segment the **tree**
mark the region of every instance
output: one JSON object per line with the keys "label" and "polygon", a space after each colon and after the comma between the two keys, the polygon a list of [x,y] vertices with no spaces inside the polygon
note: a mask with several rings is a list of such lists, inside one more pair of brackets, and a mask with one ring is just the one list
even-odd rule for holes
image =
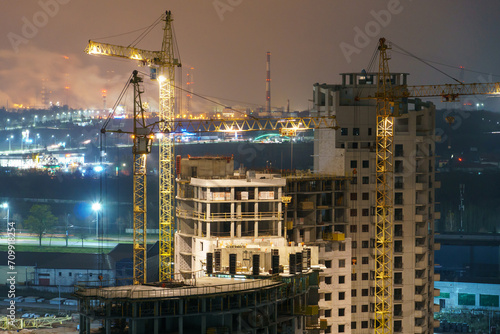
{"label": "tree", "polygon": [[39,247],[41,244],[43,234],[51,230],[53,226],[57,225],[57,218],[52,214],[48,205],[33,205],[30,210],[30,214],[24,222],[24,226],[32,232],[38,235],[39,241]]}

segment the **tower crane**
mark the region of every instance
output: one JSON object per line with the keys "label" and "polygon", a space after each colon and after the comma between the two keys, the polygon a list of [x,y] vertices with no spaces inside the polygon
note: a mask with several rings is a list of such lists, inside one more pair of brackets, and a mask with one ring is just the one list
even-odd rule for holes
{"label": "tower crane", "polygon": [[[132,149],[133,153],[133,284],[140,284],[146,282],[146,259],[147,235],[146,231],[147,213],[147,155],[150,154],[154,137],[153,128],[155,124],[146,124],[143,105],[141,95],[143,91],[140,86],[144,79],[138,75],[138,71],[134,70],[122,93],[132,84],[134,88],[133,123],[133,132],[120,130],[107,129],[115,110],[111,113],[103,124],[101,130],[101,136],[107,132],[116,133],[126,133],[132,135],[133,141],[133,145]],[[101,151],[102,149],[102,139],[101,141]]]}
{"label": "tower crane", "polygon": [[[173,261],[174,257],[173,248],[174,212],[173,214],[174,182],[172,170],[174,158],[174,144],[170,133],[174,118],[174,95],[175,67],[181,67],[180,62],[174,56],[174,49],[172,24],[173,18],[169,10],[160,18],[165,22],[161,51],[152,51],[97,42],[90,40],[85,50],[86,54],[119,57],[139,61],[140,65],[148,65],[151,69],[152,77],[157,79],[159,86],[159,117],[160,121],[158,125],[160,132],[164,134],[159,138],[159,149],[160,155],[159,162],[160,188],[159,247],[160,245],[159,255],[160,281],[169,280],[173,274]],[[146,283],[146,254],[145,250],[146,242],[146,220],[134,219],[134,238],[133,242],[134,262],[134,284]],[[134,182],[134,216],[140,204],[135,202],[136,197],[141,198],[139,194],[135,197],[135,192],[145,188],[145,178],[138,178]],[[142,210],[146,210],[145,206],[137,212]]]}
{"label": "tower crane", "polygon": [[[500,94],[500,83],[445,84],[408,86],[404,85],[392,86],[389,68],[389,57],[386,50],[390,49],[385,38],[380,38],[378,47],[379,55],[379,65],[376,95],[366,97],[376,100],[377,129],[376,134],[376,205],[375,280],[375,334],[382,334],[393,333],[393,209],[394,205],[393,188],[394,171],[393,162],[394,117],[398,117],[398,106],[401,99],[411,97],[441,97],[443,102],[453,102],[463,95]],[[365,99],[365,97],[358,97],[358,99]]]}
{"label": "tower crane", "polygon": [[[193,132],[258,131],[271,130],[279,131],[283,135],[294,135],[298,131],[325,128],[338,129],[335,116],[319,117],[275,118],[270,119],[244,118],[227,120],[221,119],[196,121],[192,120],[175,121],[174,116],[174,87],[175,67],[181,66],[178,60],[174,58],[173,45],[172,20],[171,12],[167,11],[162,18],[165,22],[162,47],[161,51],[152,51],[91,41],[87,45],[85,52],[91,55],[100,55],[124,58],[139,61],[140,65],[146,65],[159,72],[157,78],[159,85],[159,122],[147,125],[144,121],[143,111],[140,99],[142,78],[135,71],[130,83],[134,84],[134,146],[134,198],[133,202],[134,212],[134,224],[133,257],[134,261],[133,280],[134,284],[141,284],[146,282],[146,198],[146,157],[151,151],[152,138],[155,134],[152,130],[154,126],[158,126],[160,141],[159,159],[160,195],[160,217],[159,221],[160,231],[159,239],[160,247],[159,280],[163,281],[171,279],[174,273],[174,247],[173,243],[174,215],[173,211],[174,201],[174,175],[173,171],[174,153],[174,142],[171,135],[183,129]],[[128,133],[124,131],[109,131],[103,131]]]}

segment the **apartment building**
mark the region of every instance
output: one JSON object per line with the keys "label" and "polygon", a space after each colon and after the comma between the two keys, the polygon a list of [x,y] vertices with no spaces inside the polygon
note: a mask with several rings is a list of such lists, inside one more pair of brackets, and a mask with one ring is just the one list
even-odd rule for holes
{"label": "apartment building", "polygon": [[285,194],[290,197],[290,203],[286,206],[287,236],[288,240],[297,243],[303,243],[308,246],[317,246],[319,250],[319,261],[324,267],[323,271],[319,273],[320,278],[319,291],[319,318],[327,322],[326,333],[341,332],[347,331],[351,323],[351,275],[352,271],[351,252],[351,240],[342,233],[334,231],[334,225],[339,224],[344,224],[346,220],[346,197],[347,185],[350,179],[344,176],[336,176],[329,174],[298,172],[297,174],[287,176]]}
{"label": "apartment building", "polygon": [[[376,108],[374,99],[362,99],[376,94],[377,73],[343,73],[342,83],[337,85],[315,84],[313,88],[315,112],[320,116],[335,115],[341,129],[335,130],[324,129],[315,131],[314,159],[314,172],[343,175],[350,179],[346,184],[346,202],[345,219],[333,220],[333,230],[345,234],[346,240],[351,238],[351,307],[346,311],[351,321],[344,326],[332,327],[330,333],[372,333],[374,324],[375,218]],[[395,332],[414,333],[432,333],[435,325],[433,314],[438,308],[434,303],[434,281],[439,279],[434,274],[434,222],[440,216],[435,210],[434,189],[440,186],[435,179],[434,133],[435,125],[435,106],[429,102],[423,102],[417,99],[406,99],[395,106],[394,139],[393,145],[394,167],[393,268],[393,327]],[[391,73],[392,85],[407,84],[407,73]]]}

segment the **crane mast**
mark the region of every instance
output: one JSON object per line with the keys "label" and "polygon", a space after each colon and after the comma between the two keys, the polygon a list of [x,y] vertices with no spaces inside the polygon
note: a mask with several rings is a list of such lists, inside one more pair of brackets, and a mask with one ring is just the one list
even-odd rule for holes
{"label": "crane mast", "polygon": [[174,272],[174,246],[173,242],[174,224],[174,175],[173,166],[175,154],[174,153],[174,143],[172,135],[172,128],[175,115],[174,110],[175,70],[174,66],[181,66],[174,57],[173,35],[172,26],[172,16],[170,11],[166,11],[165,19],[164,36],[161,53],[163,57],[162,62],[165,66],[160,66],[159,87],[159,129],[162,134],[159,140],[159,203],[160,207],[159,214],[159,281],[172,280]]}
{"label": "crane mast", "polygon": [[[172,170],[174,153],[173,141],[170,135],[174,116],[174,68],[181,65],[174,57],[173,46],[172,15],[168,10],[162,18],[165,22],[162,46],[161,51],[152,51],[98,42],[90,40],[85,50],[86,54],[110,56],[129,59],[139,61],[140,65],[147,65],[158,72],[157,79],[159,86],[159,113],[160,119],[159,128],[162,134],[160,141],[160,217],[159,221],[160,235],[160,280],[169,279],[173,273],[173,252],[172,235],[174,228],[173,205],[174,191]],[[136,160],[134,156],[134,278],[134,284],[146,283],[146,204],[145,200],[146,190],[145,177],[146,157],[139,154]],[[137,167],[137,179],[135,172]],[[138,196],[135,195],[137,189]]]}
{"label": "crane mast", "polygon": [[379,65],[376,95],[356,99],[374,98],[376,102],[377,131],[376,136],[376,218],[375,259],[375,322],[374,326],[376,334],[389,334],[393,332],[393,220],[394,189],[393,184],[394,177],[393,160],[394,118],[398,113],[395,107],[403,99],[411,97],[441,97],[443,102],[452,102],[458,100],[461,95],[500,95],[500,83],[443,84],[433,85],[418,85],[414,86],[400,85],[392,87],[391,76],[388,63],[390,59],[386,51],[391,48],[386,44],[386,39],[382,37],[379,41]]}
{"label": "crane mast", "polygon": [[391,81],[388,63],[389,58],[386,51],[388,47],[384,39],[380,39],[379,50],[379,73],[377,85],[376,106],[377,127],[376,136],[376,209],[375,270],[375,334],[381,334],[392,333],[392,295],[393,231],[393,180],[393,157],[394,119],[391,108],[393,106]]}
{"label": "crane mast", "polygon": [[151,131],[146,124],[144,117],[144,110],[142,106],[141,94],[144,92],[140,89],[140,84],[143,80],[138,76],[138,72],[134,70],[132,79],[130,81],[134,87],[134,107],[133,130],[133,228],[133,284],[142,284],[146,282],[146,269],[147,259],[146,255],[147,239],[147,177],[146,172],[147,160],[147,156],[151,151],[152,139],[152,135]]}

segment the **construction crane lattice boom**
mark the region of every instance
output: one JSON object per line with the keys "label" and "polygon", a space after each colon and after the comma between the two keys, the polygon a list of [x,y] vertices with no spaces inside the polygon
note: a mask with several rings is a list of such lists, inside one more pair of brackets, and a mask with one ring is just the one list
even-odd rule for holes
{"label": "construction crane lattice boom", "polygon": [[[173,248],[172,237],[174,221],[173,216],[173,173],[172,169],[173,165],[174,149],[172,137],[168,133],[172,131],[169,125],[173,123],[174,117],[174,68],[181,65],[173,54],[172,12],[167,11],[162,18],[165,22],[161,51],[150,51],[132,47],[128,47],[90,41],[84,51],[91,55],[103,55],[129,59],[139,61],[141,65],[145,65],[155,68],[159,74],[157,78],[159,85],[159,112],[161,121],[159,125],[160,131],[167,134],[160,139],[160,164],[159,168],[160,180],[160,238],[160,252],[159,256],[160,276],[160,282],[173,277]],[[135,199],[141,201],[142,195],[134,198],[134,215],[137,207],[141,208],[137,213],[139,218],[139,211],[143,210],[141,222],[136,224],[139,220],[134,219],[134,284],[141,284],[146,282],[146,253],[145,249],[146,231],[146,204],[143,208],[140,202],[135,203]],[[145,168],[145,155],[140,155],[134,162],[134,168],[137,168],[138,173],[134,180],[134,192],[141,189],[145,192],[145,177],[139,177],[139,172]]]}

